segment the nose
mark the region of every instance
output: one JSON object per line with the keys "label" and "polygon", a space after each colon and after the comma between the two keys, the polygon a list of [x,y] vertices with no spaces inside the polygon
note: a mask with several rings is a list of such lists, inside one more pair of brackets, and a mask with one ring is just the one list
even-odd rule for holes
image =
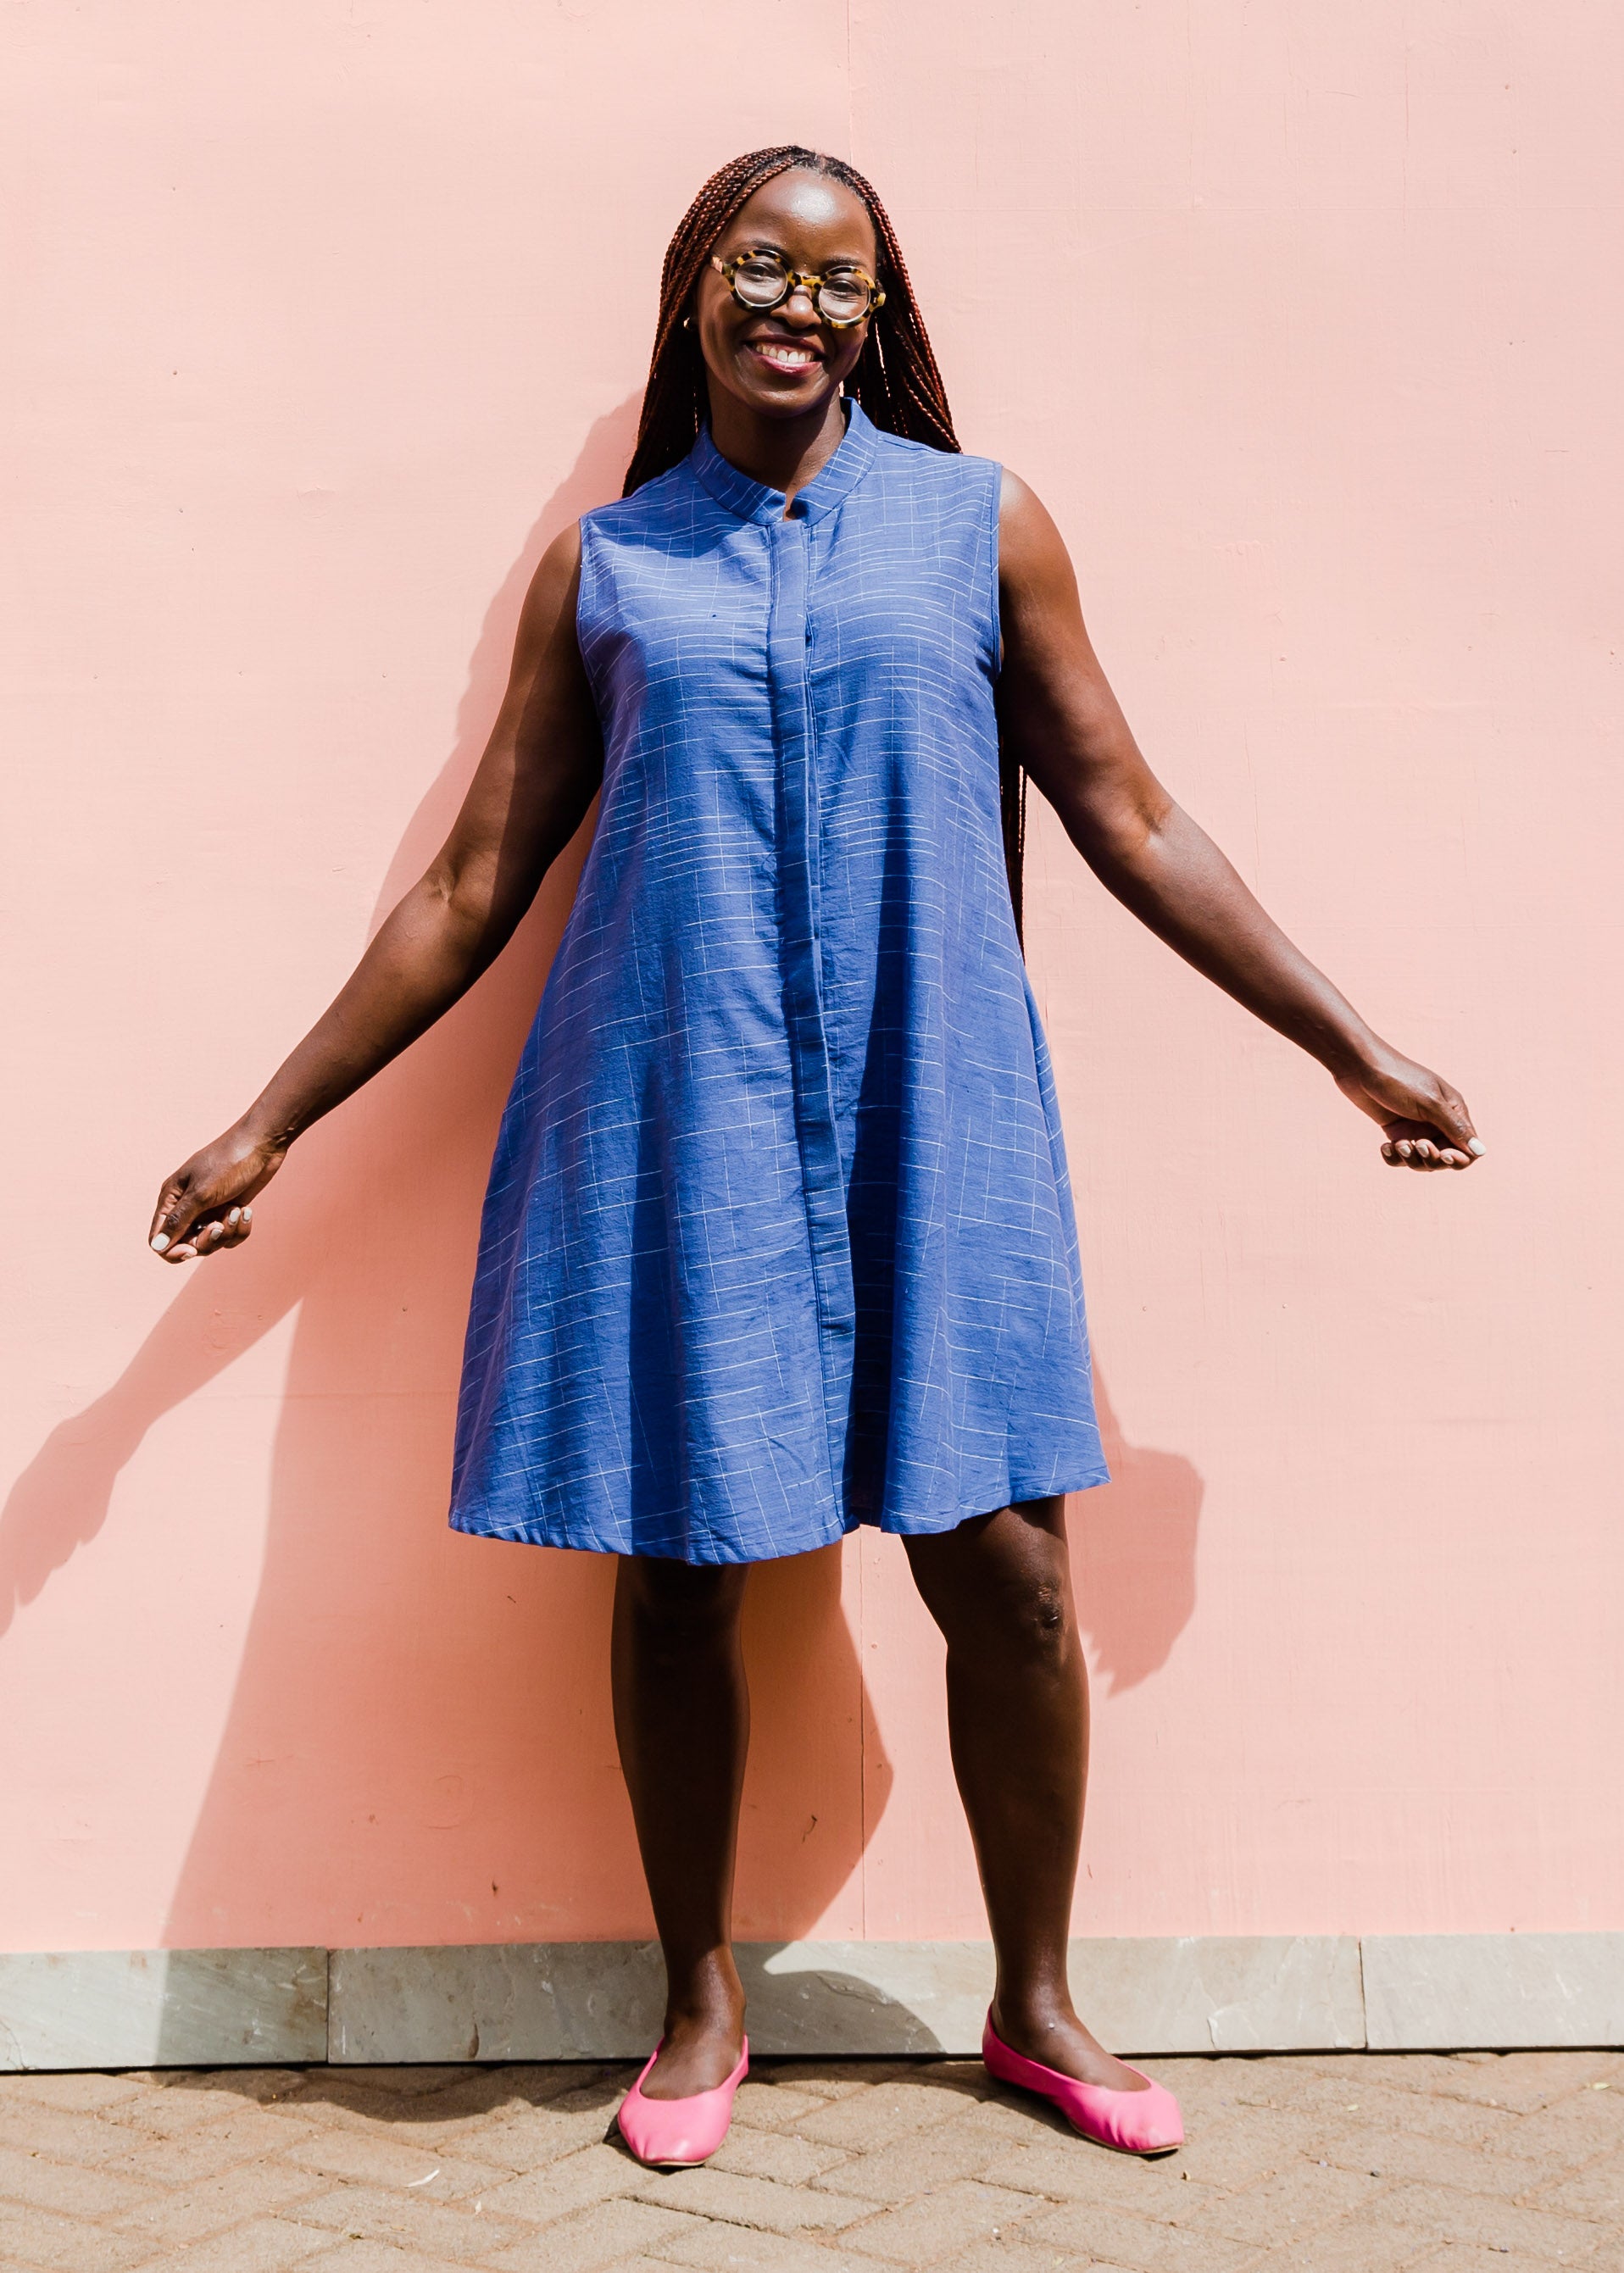
{"label": "nose", "polygon": [[812,286],[797,281],[774,312],[806,326],[816,327],[821,321],[812,295]]}

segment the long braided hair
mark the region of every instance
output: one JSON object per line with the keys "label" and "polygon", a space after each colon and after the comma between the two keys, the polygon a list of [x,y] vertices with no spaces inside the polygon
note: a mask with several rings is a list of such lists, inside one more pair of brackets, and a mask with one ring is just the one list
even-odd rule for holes
{"label": "long braided hair", "polygon": [[[859,171],[837,157],[786,144],[746,153],[722,168],[705,183],[674,231],[663,262],[656,334],[635,445],[621,492],[628,496],[688,456],[709,412],[706,373],[696,335],[682,323],[713,245],[749,197],[768,180],[793,168],[826,175],[855,194],[868,211],[875,230],[884,307],[872,317],[861,356],[846,386],[877,428],[951,454],[960,451],[946,394],[892,225],[873,186]],[[1005,860],[1018,935],[1022,926],[1026,786],[1024,770],[1000,750],[1000,802]]]}

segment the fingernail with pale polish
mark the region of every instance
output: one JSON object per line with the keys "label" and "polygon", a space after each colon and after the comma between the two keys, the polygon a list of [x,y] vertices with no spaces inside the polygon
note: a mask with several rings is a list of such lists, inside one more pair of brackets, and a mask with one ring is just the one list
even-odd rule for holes
{"label": "fingernail with pale polish", "polygon": [[243,1211],[238,1207],[234,1207],[230,1212],[227,1220],[229,1225],[236,1225],[240,1219]]}
{"label": "fingernail with pale polish", "polygon": [[1469,1141],[1467,1149],[1475,1157],[1480,1157],[1485,1153],[1487,1147],[1481,1139],[1475,1137]]}
{"label": "fingernail with pale polish", "polygon": [[153,1237],[150,1243],[154,1250],[162,1254],[171,1243],[169,1234],[159,1234]]}

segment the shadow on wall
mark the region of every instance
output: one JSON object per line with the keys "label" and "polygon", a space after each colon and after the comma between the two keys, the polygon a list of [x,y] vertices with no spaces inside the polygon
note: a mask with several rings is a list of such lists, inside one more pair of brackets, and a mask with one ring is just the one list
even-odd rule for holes
{"label": "shadow on wall", "polygon": [[1133,1687],[1161,1669],[1194,1611],[1197,1537],[1204,1487],[1197,1470],[1180,1455],[1130,1444],[1123,1436],[1096,1368],[1094,1383],[1096,1404],[1111,1482],[1074,1497],[1071,1509],[1073,1575],[1080,1623],[1089,1642],[1092,1671],[1109,1696]]}
{"label": "shadow on wall", "polygon": [[[116,1384],[45,1443],[0,1516],[0,1629],[102,1525],[117,1476],[156,1420],[196,1393],[293,1309],[297,1315],[273,1462],[263,1573],[224,1735],[167,1922],[170,1947],[545,1939],[646,1934],[650,1923],[613,1740],[606,1673],[613,1559],[453,1535],[444,1522],[456,1382],[482,1193],[499,1114],[580,874],[584,829],[498,964],[439,1026],[297,1146],[266,1199],[255,1242],[189,1279]],[[741,1852],[741,1933],[793,1939],[823,1913],[858,1864],[864,1836],[859,1662],[841,1608],[838,1549],[759,1574],[745,1628],[757,1722]],[[442,842],[500,702],[521,601],[541,552],[568,521],[618,493],[637,423],[635,397],[598,421],[487,611],[459,710],[455,749],[414,815],[380,890],[376,924]]]}
{"label": "shadow on wall", "polygon": [[[584,829],[499,964],[438,1027],[297,1145],[267,1199],[255,1242],[188,1279],[117,1383],[44,1444],[0,1514],[0,1630],[103,1525],[117,1476],[156,1420],[199,1392],[288,1313],[298,1310],[274,1454],[264,1570],[224,1735],[167,1921],[166,1944],[181,1949],[327,1939],[332,1946],[568,1939],[642,1938],[650,1926],[613,1739],[607,1676],[612,1558],[457,1536],[445,1524],[455,1397],[479,1211],[497,1120],[579,876]],[[763,1943],[803,1938],[853,1877],[891,1779],[870,1744],[865,1802],[861,1670],[841,1602],[838,1547],[756,1572],[745,1619],[755,1727],[741,1838],[738,1934]],[[1083,1617],[1110,1691],[1133,1686],[1162,1665],[1192,1609],[1199,1481],[1182,1459],[1125,1446],[1105,1414],[1115,1483],[1085,1497],[1075,1527]],[[635,431],[635,397],[598,422],[487,611],[459,710],[455,749],[412,819],[379,894],[379,922],[442,842],[500,701],[520,604],[538,559],[567,521],[617,492]]]}

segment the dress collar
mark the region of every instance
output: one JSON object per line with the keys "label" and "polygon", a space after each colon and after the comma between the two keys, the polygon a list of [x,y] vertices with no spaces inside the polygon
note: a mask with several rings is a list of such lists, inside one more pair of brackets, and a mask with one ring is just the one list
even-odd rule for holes
{"label": "dress collar", "polygon": [[[878,451],[878,432],[853,398],[846,397],[846,433],[813,481],[796,494],[788,518],[815,521],[836,508],[871,468]],[[688,460],[697,480],[719,504],[743,520],[764,523],[785,518],[785,493],[748,477],[717,451],[707,426],[702,428]]]}

